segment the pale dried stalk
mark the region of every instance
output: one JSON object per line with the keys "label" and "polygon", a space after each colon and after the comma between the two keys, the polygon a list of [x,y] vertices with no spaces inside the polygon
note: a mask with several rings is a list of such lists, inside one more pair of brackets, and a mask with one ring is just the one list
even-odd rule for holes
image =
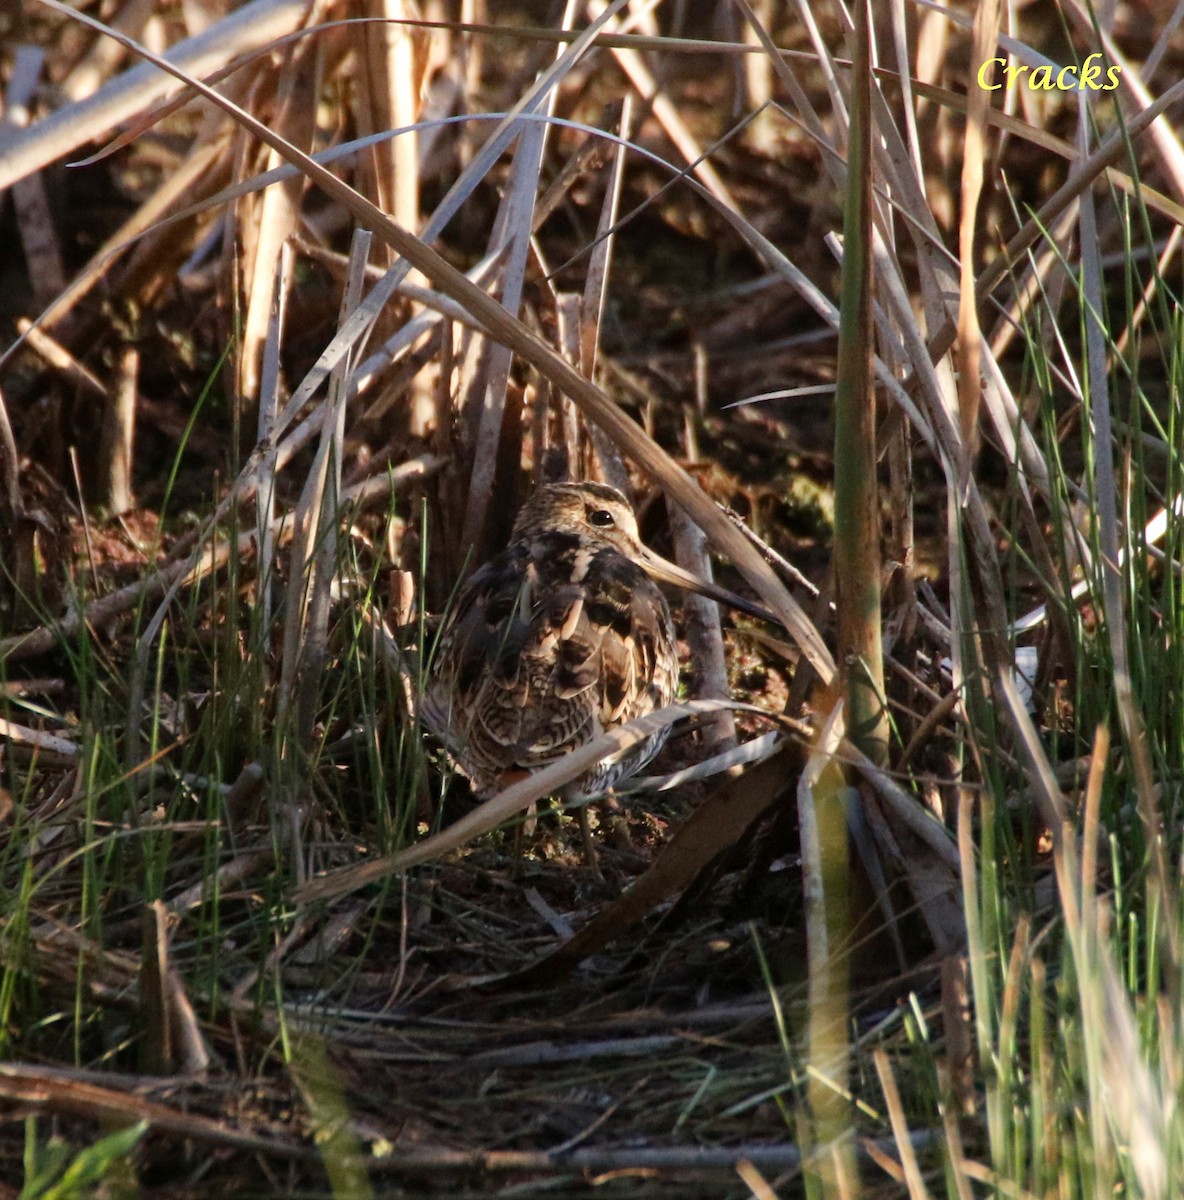
{"label": "pale dried stalk", "polygon": [[[477,548],[478,554],[470,558],[470,566],[483,557],[486,518],[491,509],[498,458],[496,448],[500,439],[512,353],[508,347],[478,337],[479,348],[472,376],[466,381],[462,371],[462,394],[459,417],[462,429],[474,432],[472,469],[462,527],[461,546]],[[521,303],[533,227],[534,206],[538,193],[539,175],[549,127],[548,123],[525,122],[520,133],[509,185],[495,220],[493,249],[498,249],[504,239],[507,251],[501,282],[501,302],[508,314],[516,315]],[[558,93],[557,87],[551,87],[546,96],[546,115],[553,116]],[[565,29],[571,25],[573,4],[569,1],[562,20]],[[566,56],[557,55],[557,64]]]}
{"label": "pale dried stalk", "polygon": [[[461,398],[459,416],[462,430],[469,430],[472,441],[468,449],[473,458],[461,534],[460,546],[479,548],[471,567],[483,557],[486,519],[491,509],[498,458],[496,451],[501,434],[512,353],[507,346],[478,337],[474,339],[470,375]],[[510,182],[495,220],[493,249],[500,249],[502,237],[507,251],[500,289],[502,307],[513,316],[520,307],[530,247],[531,219],[545,142],[545,126],[531,122],[524,124],[514,158]]]}
{"label": "pale dried stalk", "polygon": [[[329,597],[337,556],[344,424],[349,365],[348,358],[336,367],[330,382],[328,402],[321,406],[322,426],[321,441],[293,519],[295,531],[290,557],[288,592],[277,722],[284,730],[286,715],[295,714],[297,738],[305,741],[311,736],[318,692],[327,652]],[[344,321],[360,302],[371,238],[369,232],[356,229],[351,249],[350,269],[341,304],[340,320]]]}
{"label": "pale dried stalk", "polygon": [[[242,220],[253,228],[254,236],[243,240],[250,252],[242,268],[246,292],[246,309],[238,367],[238,405],[249,405],[257,398],[260,381],[260,360],[273,306],[272,287],[290,287],[290,274],[277,271],[281,251],[297,228],[305,179],[298,177],[265,189],[261,197],[245,199],[237,208]],[[291,48],[279,75],[273,124],[283,137],[307,152],[311,149],[315,133],[316,107],[307,100],[319,92],[321,49],[319,40],[301,42]],[[273,148],[266,157],[268,170],[280,166],[281,158]]]}
{"label": "pale dried stalk", "polygon": [[[112,128],[182,88],[185,80],[162,73],[149,62],[142,62],[85,99],[66,106],[0,144],[0,191],[83,145],[106,135]],[[255,49],[296,29],[307,12],[307,0],[252,0],[197,37],[187,39],[168,50],[167,59],[183,72],[201,76],[222,66],[232,58]],[[130,48],[128,37],[120,43]],[[73,16],[67,8],[61,15]]]}
{"label": "pale dried stalk", "polygon": [[254,491],[257,496],[256,521],[260,559],[259,597],[260,617],[257,631],[260,642],[256,647],[266,663],[265,644],[271,625],[272,601],[271,587],[276,531],[275,517],[277,478],[280,469],[279,448],[274,445],[273,432],[280,407],[280,355],[292,264],[291,250],[285,245],[275,266],[276,279],[268,289],[271,307],[262,356],[257,426],[257,443],[266,449],[261,455],[254,481]]}
{"label": "pale dried stalk", "polygon": [[[579,412],[573,402],[564,395],[552,395],[559,412],[558,432],[559,446],[563,454],[566,478],[584,478],[586,473],[582,457],[583,448],[581,444]],[[570,363],[578,363],[580,356],[580,329],[583,315],[581,297],[572,293],[565,292],[555,295],[555,306],[558,349]],[[630,495],[626,473],[623,495]]]}
{"label": "pale dried stalk", "polygon": [[880,1046],[873,1051],[873,1059],[899,1153],[910,1200],[930,1200],[930,1194],[925,1186],[915,1151],[909,1134],[906,1116],[888,1055]]}
{"label": "pale dried stalk", "polygon": [[71,760],[80,760],[82,747],[76,742],[37,730],[0,718],[0,736],[6,743],[31,747],[37,750],[50,752]]}
{"label": "pale dried stalk", "polygon": [[[703,185],[722,204],[736,214],[741,211],[729,190],[711,164],[704,159],[702,147],[686,126],[670,98],[660,87],[637,50],[616,46],[612,52],[618,63],[644,102],[651,106],[653,113],[686,161],[694,165],[693,170]],[[588,11],[593,18],[600,19],[609,11],[603,0],[589,0]]]}
{"label": "pale dried stalk", "polygon": [[[45,189],[39,175],[17,181],[12,188],[12,200],[37,308],[43,306],[64,287],[65,272]],[[8,88],[4,98],[3,123],[0,127],[0,136],[28,126],[28,105],[36,90],[44,59],[44,51],[39,47],[20,45],[15,48]]]}
{"label": "pale dried stalk", "polygon": [[211,1063],[211,1056],[180,976],[171,962],[169,943],[169,914],[163,901],[158,899],[145,906],[143,916],[145,951],[140,962],[138,1008],[143,1025],[143,1036],[140,1043],[141,1069],[150,1074],[204,1075]]}
{"label": "pale dried stalk", "polygon": [[[731,695],[719,605],[710,599],[694,594],[686,594],[682,605],[685,618],[685,632],[693,668],[690,695],[696,699],[721,699]],[[671,504],[668,508],[676,561],[684,568],[707,582],[713,582],[713,568],[703,532],[679,505]],[[709,750],[717,751],[726,749],[736,744],[736,728],[733,713],[725,710],[703,727],[703,742]]]}
{"label": "pale dried stalk", "polygon": [[[106,79],[110,78],[126,56],[126,49],[110,39],[98,37],[91,49],[74,67],[57,88],[63,97],[70,102],[78,102],[93,94]],[[154,0],[128,0],[110,20],[111,27],[138,38],[149,18],[154,14],[156,6]]]}
{"label": "pale dried stalk", "polygon": [[140,357],[137,346],[127,345],[121,351],[114,390],[105,411],[99,464],[105,473],[104,501],[114,516],[129,512],[134,506],[131,482],[135,430],[136,404]]}
{"label": "pale dried stalk", "polygon": [[617,219],[626,158],[626,144],[631,136],[633,104],[632,97],[627,96],[622,107],[618,131],[619,141],[614,149],[612,164],[598,221],[595,243],[590,256],[582,306],[579,364],[584,375],[594,380],[601,322],[604,310],[614,237],[613,232]]}
{"label": "pale dried stalk", "polygon": [[[587,378],[595,380],[601,326],[607,293],[607,286],[626,157],[626,144],[632,132],[633,97],[626,95],[622,106],[618,131],[619,140],[614,150],[611,169],[599,218],[580,310],[579,363],[581,371]],[[616,448],[596,425],[589,425],[590,438],[604,478],[628,495],[628,472]]]}
{"label": "pale dried stalk", "polygon": [[739,1158],[736,1163],[736,1171],[750,1191],[755,1200],[777,1200],[776,1193],[758,1169],[747,1158]]}
{"label": "pale dried stalk", "polygon": [[356,49],[370,80],[360,104],[364,132],[393,128],[408,129],[407,133],[391,142],[379,144],[373,151],[375,194],[381,206],[402,226],[413,231],[419,227],[419,169],[417,135],[413,127],[420,104],[415,82],[423,75],[416,58],[427,52],[418,50],[416,38],[423,39],[423,31],[406,28],[399,22],[420,16],[417,7],[408,0],[369,0],[369,14],[384,20],[362,29]]}
{"label": "pale dried stalk", "polygon": [[66,348],[26,318],[21,317],[17,319],[17,331],[26,339],[29,348],[80,390],[103,402],[107,400],[107,390],[98,378]]}
{"label": "pale dried stalk", "polygon": [[[978,435],[978,414],[980,398],[980,362],[982,343],[974,284],[976,223],[983,179],[983,164],[986,153],[986,115],[990,105],[990,91],[982,87],[970,89],[961,179],[962,203],[959,236],[960,279],[957,348],[959,366],[958,389],[961,441],[961,458],[958,465],[960,490],[964,490],[972,466]],[[971,56],[973,62],[987,62],[998,36],[1001,7],[1001,0],[985,0],[975,10],[973,42]]]}
{"label": "pale dried stalk", "polygon": [[19,480],[19,459],[14,436],[3,395],[0,391],[0,496],[7,511],[1,514],[10,519],[16,519],[23,514]]}

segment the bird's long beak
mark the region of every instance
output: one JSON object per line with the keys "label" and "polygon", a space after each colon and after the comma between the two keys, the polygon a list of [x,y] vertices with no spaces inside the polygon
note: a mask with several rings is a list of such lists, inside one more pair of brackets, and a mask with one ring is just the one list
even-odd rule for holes
{"label": "bird's long beak", "polygon": [[667,584],[702,595],[732,609],[771,623],[780,624],[778,618],[768,609],[714,584],[701,579],[642,545],[639,564],[649,576],[658,582]]}

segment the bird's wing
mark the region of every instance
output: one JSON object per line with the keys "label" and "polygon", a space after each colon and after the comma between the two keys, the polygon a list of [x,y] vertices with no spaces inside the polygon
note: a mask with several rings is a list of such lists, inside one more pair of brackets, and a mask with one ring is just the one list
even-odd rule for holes
{"label": "bird's wing", "polygon": [[462,766],[478,783],[514,768],[535,769],[598,735],[604,729],[661,706],[672,698],[677,667],[670,613],[658,588],[637,565],[612,548],[586,549],[564,538],[531,553],[521,544],[510,547],[475,573],[464,588],[443,633],[422,707],[427,724],[443,737]]}

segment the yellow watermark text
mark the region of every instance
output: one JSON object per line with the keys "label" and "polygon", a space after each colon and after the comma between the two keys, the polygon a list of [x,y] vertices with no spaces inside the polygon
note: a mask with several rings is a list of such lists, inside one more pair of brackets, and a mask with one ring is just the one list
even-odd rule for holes
{"label": "yellow watermark text", "polygon": [[[1091,91],[1112,92],[1119,87],[1121,69],[1116,64],[1105,67],[1101,53],[1093,53],[1080,66],[1070,65],[1057,69],[1049,65],[1042,65],[1033,69],[1025,64],[1009,63],[1003,56],[983,61],[977,73],[977,81],[980,88],[991,91],[1017,86],[1023,81],[1029,89],[1039,91]],[[1003,82],[992,82],[992,69],[996,66],[1002,69]]]}

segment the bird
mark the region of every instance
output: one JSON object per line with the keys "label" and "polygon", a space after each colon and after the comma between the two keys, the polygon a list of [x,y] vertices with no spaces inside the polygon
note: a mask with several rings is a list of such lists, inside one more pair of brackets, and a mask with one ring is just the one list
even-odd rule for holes
{"label": "bird", "polygon": [[[519,510],[507,547],[474,572],[462,586],[440,630],[420,704],[423,721],[441,739],[452,762],[467,777],[478,799],[485,799],[611,729],[670,704],[676,697],[679,678],[678,634],[659,580],[734,603],[739,599],[660,557],[641,542],[634,510],[620,490],[599,482],[559,482],[540,485]],[[668,726],[597,764],[560,792],[563,801],[580,805],[604,795],[644,768],[658,754],[669,734]]]}

